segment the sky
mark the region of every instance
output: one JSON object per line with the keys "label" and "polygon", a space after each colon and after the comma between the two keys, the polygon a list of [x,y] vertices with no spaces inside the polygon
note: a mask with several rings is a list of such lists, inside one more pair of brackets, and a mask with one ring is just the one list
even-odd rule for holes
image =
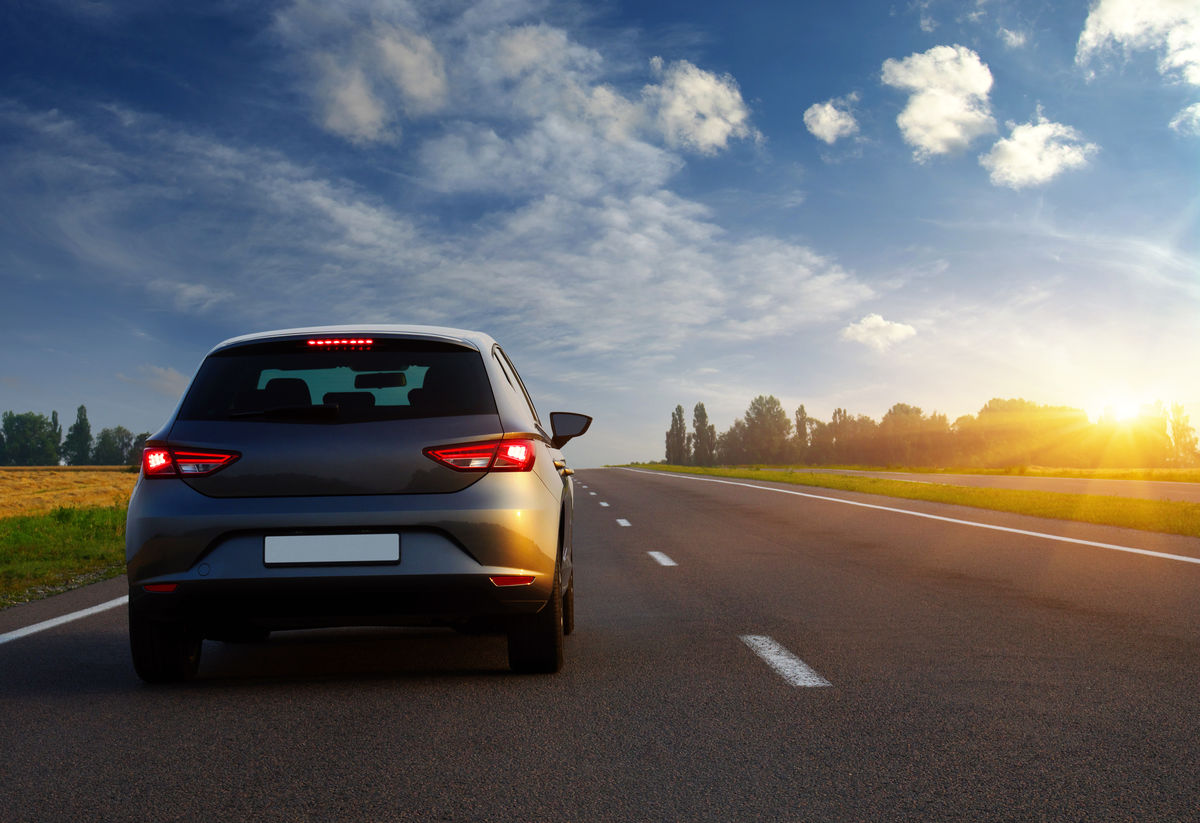
{"label": "sky", "polygon": [[1001,396],[1101,412],[1106,405],[1178,401],[1200,422],[1200,0],[1155,0],[802,3],[312,0],[161,3],[148,0],[30,0],[0,8],[0,329],[0,410],[58,412],[66,427],[83,403],[92,426],[155,432],[167,420],[204,353],[223,339],[247,332],[318,324],[421,323],[487,331],[509,351],[541,411],[580,411],[596,417],[592,430],[567,448],[576,466],[661,459],[672,409],[702,403],[722,431],[761,393],[827,421],[836,407],[878,418],[900,401],[956,419]]}

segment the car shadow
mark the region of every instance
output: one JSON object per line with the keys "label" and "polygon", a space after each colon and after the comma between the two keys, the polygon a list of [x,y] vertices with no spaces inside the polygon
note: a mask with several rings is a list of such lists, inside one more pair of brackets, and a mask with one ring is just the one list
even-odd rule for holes
{"label": "car shadow", "polygon": [[49,631],[0,646],[0,697],[104,695],[132,690],[201,690],[220,687],[327,682],[410,681],[509,676],[505,637],[462,635],[448,628],[344,628],[278,632],[262,643],[204,642],[198,678],[186,683],[157,686],[144,685],[134,672],[125,634],[106,630]]}

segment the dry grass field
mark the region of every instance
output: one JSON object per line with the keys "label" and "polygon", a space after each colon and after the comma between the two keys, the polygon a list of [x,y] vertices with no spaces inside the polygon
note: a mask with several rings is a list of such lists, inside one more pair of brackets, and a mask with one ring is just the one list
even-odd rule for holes
{"label": "dry grass field", "polygon": [[90,467],[0,467],[0,518],[49,512],[57,507],[126,506],[138,475],[125,467]]}

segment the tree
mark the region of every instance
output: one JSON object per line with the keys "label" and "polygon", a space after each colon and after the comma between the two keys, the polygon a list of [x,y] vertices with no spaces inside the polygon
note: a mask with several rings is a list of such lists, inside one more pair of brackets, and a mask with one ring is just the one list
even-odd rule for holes
{"label": "tree", "polygon": [[5,464],[17,466],[49,466],[58,464],[59,443],[55,436],[55,429],[52,420],[39,413],[29,412],[21,414],[5,411],[2,418]]}
{"label": "tree", "polygon": [[750,462],[746,445],[746,436],[747,428],[745,422],[738,417],[728,430],[720,434],[717,440],[717,458],[720,463],[726,465],[735,465]]}
{"label": "tree", "polygon": [[97,438],[93,455],[93,460],[96,465],[128,465],[133,443],[133,434],[123,427],[119,427],[102,429]]}
{"label": "tree", "polygon": [[805,406],[801,404],[795,412],[795,421],[793,439],[793,454],[798,462],[806,462],[808,457],[810,422]]}
{"label": "tree", "polygon": [[70,426],[61,450],[62,454],[68,465],[87,465],[91,463],[92,439],[90,424],[87,417],[86,407],[82,405],[77,408],[77,417],[75,423]]}
{"label": "tree", "polygon": [[686,425],[684,417],[684,411],[682,405],[677,405],[672,415],[671,425],[666,434],[666,463],[674,465],[685,465],[689,462]]}
{"label": "tree", "polygon": [[751,462],[770,463],[786,462],[789,455],[792,430],[792,423],[778,399],[773,396],[760,396],[752,400],[745,417],[745,446]]}
{"label": "tree", "polygon": [[1189,466],[1194,464],[1200,456],[1197,452],[1197,435],[1195,430],[1190,426],[1189,417],[1184,411],[1182,404],[1173,402],[1170,409],[1170,436],[1172,444],[1173,462],[1178,466]]}
{"label": "tree", "polygon": [[146,441],[151,437],[151,433],[147,432],[142,432],[134,438],[128,462],[132,466],[136,466],[140,465]]}
{"label": "tree", "polygon": [[693,413],[693,433],[690,437],[692,447],[691,451],[694,464],[700,466],[709,466],[714,465],[716,458],[717,435],[715,426],[709,423],[706,410],[702,402],[695,405]]}

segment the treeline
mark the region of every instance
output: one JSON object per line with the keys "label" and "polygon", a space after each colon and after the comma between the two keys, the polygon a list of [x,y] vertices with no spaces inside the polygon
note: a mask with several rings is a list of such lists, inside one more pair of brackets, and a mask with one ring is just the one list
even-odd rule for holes
{"label": "treeline", "polygon": [[1093,423],[1085,412],[1075,408],[1041,405],[1022,399],[992,399],[975,415],[963,415],[951,423],[946,416],[903,403],[894,404],[879,421],[838,408],[828,422],[809,416],[802,404],[790,417],[775,396],[758,396],[728,430],[718,434],[708,419],[703,403],[694,406],[692,431],[688,433],[682,405],[675,408],[666,437],[666,462],[677,465],[760,464],[947,466],[1006,468],[1034,465],[1085,468],[1124,468],[1183,467],[1200,465],[1197,437],[1181,404],[1146,406],[1134,420],[1118,420],[1110,416]]}
{"label": "treeline", "polygon": [[81,405],[77,411],[76,421],[68,428],[65,437],[56,410],[48,418],[43,414],[32,412],[18,414],[10,411],[4,411],[0,430],[0,466],[105,465],[138,465],[144,444],[150,433],[134,435],[124,427],[104,428],[94,439],[85,406]]}

